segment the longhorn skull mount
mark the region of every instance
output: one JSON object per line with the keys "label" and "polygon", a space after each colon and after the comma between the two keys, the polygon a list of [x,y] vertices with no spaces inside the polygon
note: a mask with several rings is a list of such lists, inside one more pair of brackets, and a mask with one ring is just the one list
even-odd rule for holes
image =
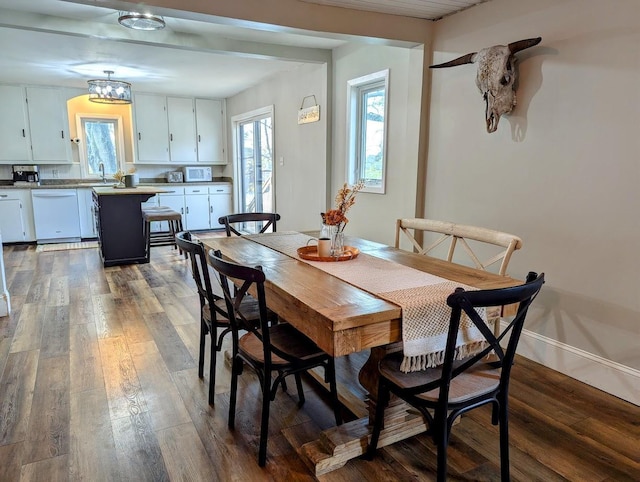
{"label": "longhorn skull mount", "polygon": [[516,104],[516,97],[515,86],[517,74],[515,66],[516,59],[514,54],[541,43],[541,37],[536,38],[526,39],[511,43],[506,46],[498,45],[483,49],[477,52],[473,52],[448,62],[430,66],[430,68],[439,68],[452,67],[472,63],[478,63],[476,79],[476,84],[485,101],[485,116],[487,133],[496,132],[501,115],[510,113]]}

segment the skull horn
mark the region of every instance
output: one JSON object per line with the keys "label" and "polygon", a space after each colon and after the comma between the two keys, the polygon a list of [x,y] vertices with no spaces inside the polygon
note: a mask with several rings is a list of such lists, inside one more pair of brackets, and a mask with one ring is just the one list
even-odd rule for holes
{"label": "skull horn", "polygon": [[541,42],[541,36],[536,38],[526,39],[514,42],[509,44],[508,47],[512,55],[518,52],[534,46]]}
{"label": "skull horn", "polygon": [[439,68],[452,67],[475,62],[476,51],[465,55],[458,58],[445,63],[434,65],[432,65],[428,68]]}

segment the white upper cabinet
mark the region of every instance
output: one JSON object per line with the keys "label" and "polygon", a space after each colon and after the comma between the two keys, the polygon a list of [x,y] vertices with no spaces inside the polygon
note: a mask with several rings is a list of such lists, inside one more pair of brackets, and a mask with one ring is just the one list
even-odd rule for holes
{"label": "white upper cabinet", "polygon": [[135,117],[137,154],[137,162],[144,163],[169,163],[169,147],[167,109],[165,96],[149,94],[135,94],[133,101],[133,109]]}
{"label": "white upper cabinet", "polygon": [[32,155],[32,161],[40,163],[71,163],[71,158],[68,119],[65,91],[61,88],[49,87],[26,87],[28,117],[30,128]]}
{"label": "white upper cabinet", "polygon": [[225,153],[224,114],[224,101],[219,100],[164,96],[153,94],[134,94],[133,107],[136,129],[137,163],[204,164],[227,164]]}
{"label": "white upper cabinet", "polygon": [[196,113],[197,143],[197,152],[198,162],[210,164],[228,164],[225,155],[224,141],[223,102],[219,100],[205,99],[195,99]]}
{"label": "white upper cabinet", "polygon": [[195,163],[197,159],[196,152],[196,126],[194,114],[194,98],[167,97],[169,135],[170,157],[172,163],[190,164]]}
{"label": "white upper cabinet", "polygon": [[0,105],[2,106],[0,118],[0,161],[10,161],[15,162],[31,160],[26,99],[23,86],[14,85],[0,85]]}

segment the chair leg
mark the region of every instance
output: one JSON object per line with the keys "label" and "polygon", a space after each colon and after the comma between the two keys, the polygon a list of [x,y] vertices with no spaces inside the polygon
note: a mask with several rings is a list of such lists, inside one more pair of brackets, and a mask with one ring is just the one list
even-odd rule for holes
{"label": "chair leg", "polygon": [[300,373],[295,373],[295,375],[294,375],[296,383],[298,394],[299,399],[298,406],[301,407],[304,405],[305,401],[304,391],[302,386],[301,377]]}
{"label": "chair leg", "polygon": [[389,389],[380,381],[378,389],[378,396],[373,427],[369,445],[365,457],[368,460],[372,460],[376,451],[379,438],[383,423],[385,408],[389,400]]}
{"label": "chair leg", "polygon": [[449,433],[447,427],[447,418],[446,413],[441,417],[436,418],[435,423],[435,432],[437,448],[437,482],[446,482],[447,470],[447,453]]}
{"label": "chair leg", "polygon": [[265,466],[266,462],[267,442],[268,434],[270,403],[271,400],[270,395],[270,378],[265,373],[265,382],[263,385],[261,425],[259,447],[258,462],[261,467]]}
{"label": "chair leg", "polygon": [[209,405],[213,407],[215,403],[215,389],[216,371],[217,353],[216,341],[217,330],[215,325],[211,327],[210,332],[211,349],[210,351],[209,384],[209,393],[208,397]]}
{"label": "chair leg", "polygon": [[510,481],[509,443],[508,426],[508,418],[507,401],[503,400],[501,404],[500,411],[499,431],[500,433],[500,448],[501,470],[501,480],[505,482]]}
{"label": "chair leg", "polygon": [[204,321],[202,319],[201,322],[200,338],[199,349],[198,372],[199,379],[203,378],[204,357],[205,343],[207,329]]}
{"label": "chair leg", "polygon": [[234,429],[235,421],[236,402],[237,394],[237,390],[239,371],[239,365],[243,362],[234,354],[232,361],[231,376],[230,397],[229,406],[228,429]]}

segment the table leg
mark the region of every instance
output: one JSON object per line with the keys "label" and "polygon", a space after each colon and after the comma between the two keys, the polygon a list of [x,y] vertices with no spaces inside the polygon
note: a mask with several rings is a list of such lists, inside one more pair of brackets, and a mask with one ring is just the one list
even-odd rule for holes
{"label": "table leg", "polygon": [[[371,434],[371,428],[370,420],[375,412],[378,382],[378,372],[377,367],[379,360],[387,354],[397,351],[402,348],[400,344],[392,344],[382,347],[373,348],[369,358],[362,368],[359,374],[360,382],[369,392],[366,402],[368,407],[369,415],[322,432],[319,439],[308,443],[302,446],[300,452],[308,466],[313,470],[316,476],[324,474],[344,466],[348,460],[358,457],[366,452]],[[393,397],[385,412],[384,426],[379,439],[378,447],[383,447],[426,431],[428,427],[423,418],[417,411],[409,409],[407,404]]]}

